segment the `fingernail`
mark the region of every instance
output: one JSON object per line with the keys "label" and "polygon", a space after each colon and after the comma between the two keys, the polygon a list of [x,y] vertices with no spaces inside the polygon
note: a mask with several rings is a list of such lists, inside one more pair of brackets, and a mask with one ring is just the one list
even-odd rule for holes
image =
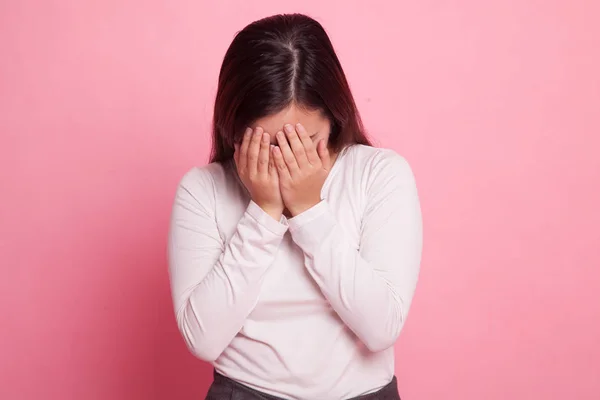
{"label": "fingernail", "polygon": [[263,142],[269,142],[270,138],[269,139],[269,134],[267,133],[263,133],[262,138]]}
{"label": "fingernail", "polygon": [[300,129],[302,128],[302,125],[299,123],[297,123],[296,126],[299,130]]}
{"label": "fingernail", "polygon": [[288,124],[287,123],[284,127],[285,129],[288,133],[292,133],[293,132],[293,128],[292,125]]}
{"label": "fingernail", "polygon": [[277,135],[278,137],[282,138],[283,136],[283,132],[279,131],[278,130]]}
{"label": "fingernail", "polygon": [[248,128],[246,128],[245,134],[246,136],[250,136],[251,132],[252,134],[252,130],[249,126]]}

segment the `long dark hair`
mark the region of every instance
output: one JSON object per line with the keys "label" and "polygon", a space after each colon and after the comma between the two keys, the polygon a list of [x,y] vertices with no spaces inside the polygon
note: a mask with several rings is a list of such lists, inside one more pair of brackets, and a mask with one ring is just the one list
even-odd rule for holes
{"label": "long dark hair", "polygon": [[329,38],[320,23],[307,16],[299,14],[288,14],[268,17],[254,22],[247,26],[236,35],[225,55],[220,71],[213,120],[213,138],[210,162],[221,162],[231,159],[234,149],[233,145],[240,139],[245,128],[258,119],[278,112],[293,104],[309,110],[320,110],[331,122],[329,145],[335,151],[339,151],[347,145],[356,143],[371,145],[365,133],[358,111],[345,75]]}

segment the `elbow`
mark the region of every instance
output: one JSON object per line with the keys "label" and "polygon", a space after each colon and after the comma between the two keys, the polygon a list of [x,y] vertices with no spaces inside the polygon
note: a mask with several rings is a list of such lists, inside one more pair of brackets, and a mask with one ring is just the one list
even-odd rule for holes
{"label": "elbow", "polygon": [[373,334],[361,341],[370,352],[375,353],[381,352],[393,347],[397,339],[398,335],[396,334]]}
{"label": "elbow", "polygon": [[220,355],[222,351],[216,351],[214,346],[211,345],[210,341],[194,339],[190,338],[185,335],[183,335],[188,349],[194,356],[204,361],[209,363],[213,363]]}
{"label": "elbow", "polygon": [[189,351],[196,357],[209,363],[214,362],[220,355],[224,349],[220,347],[217,338],[212,338],[200,329],[200,327],[197,321],[189,319],[185,310],[185,308],[178,317],[178,327]]}
{"label": "elbow", "polygon": [[401,309],[398,309],[395,314],[394,317],[386,319],[382,324],[372,324],[370,325],[375,328],[364,333],[362,341],[366,348],[373,353],[382,352],[394,346],[400,334],[404,320]]}

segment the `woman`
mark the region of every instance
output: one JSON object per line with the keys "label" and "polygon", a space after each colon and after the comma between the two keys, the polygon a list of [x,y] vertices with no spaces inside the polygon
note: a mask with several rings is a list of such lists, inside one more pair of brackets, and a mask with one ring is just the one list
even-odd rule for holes
{"label": "woman", "polygon": [[206,399],[399,399],[394,371],[394,344],[405,320],[416,285],[421,254],[422,228],[419,202],[411,168],[403,158],[392,151],[372,147],[365,135],[350,89],[329,38],[319,23],[303,15],[279,15],[256,21],[239,32],[228,49],[221,68],[215,106],[211,164],[190,170],[180,181],[173,210],[169,244],[169,256],[172,291],[178,326],[191,352],[215,366],[214,380]]}

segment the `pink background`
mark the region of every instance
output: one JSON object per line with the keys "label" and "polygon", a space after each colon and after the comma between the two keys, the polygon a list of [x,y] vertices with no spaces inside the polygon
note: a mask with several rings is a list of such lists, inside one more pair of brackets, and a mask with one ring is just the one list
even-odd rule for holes
{"label": "pink background", "polygon": [[319,19],[329,31],[347,73],[367,127],[380,145],[396,149],[412,163],[420,187],[425,225],[425,246],[421,278],[411,315],[397,347],[397,370],[403,399],[591,399],[600,399],[600,163],[597,154],[600,150],[600,1],[303,1],[294,6],[278,1],[61,1],[0,0],[0,247],[2,267],[0,278],[0,399],[201,399],[210,382],[210,367],[191,357],[177,331],[171,307],[165,252],[168,218],[176,184],[188,167],[204,163],[208,155],[210,118],[219,65],[234,32],[255,19],[278,12],[303,11]]}

